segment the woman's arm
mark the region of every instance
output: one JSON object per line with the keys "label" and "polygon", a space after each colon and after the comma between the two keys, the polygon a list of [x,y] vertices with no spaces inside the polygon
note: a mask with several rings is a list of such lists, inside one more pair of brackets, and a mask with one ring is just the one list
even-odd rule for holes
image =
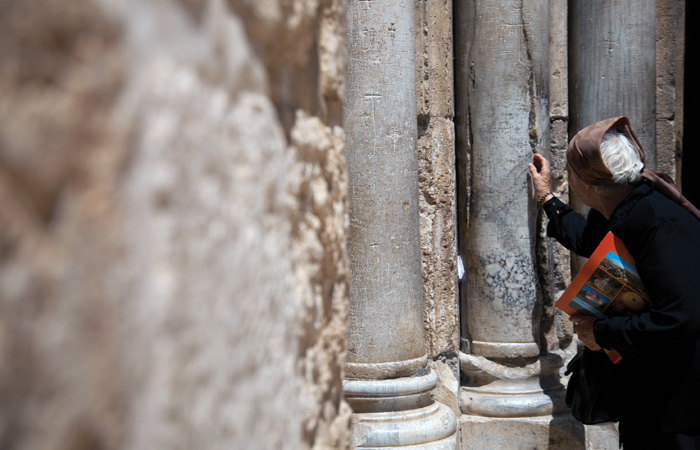
{"label": "woman's arm", "polygon": [[587,219],[554,196],[551,192],[550,186],[551,174],[549,163],[542,155],[534,154],[532,163],[527,165],[532,178],[535,197],[539,206],[543,208],[549,219],[547,234],[554,238],[567,248],[584,257],[588,257],[604,237],[607,223],[603,216],[593,209]]}
{"label": "woman's arm", "polygon": [[543,204],[543,209],[547,215],[549,220],[547,231],[548,236],[555,238],[558,242],[568,249],[583,257],[589,257],[605,236],[607,232],[607,221],[597,210],[591,209],[586,219],[569,205],[555,197]]}

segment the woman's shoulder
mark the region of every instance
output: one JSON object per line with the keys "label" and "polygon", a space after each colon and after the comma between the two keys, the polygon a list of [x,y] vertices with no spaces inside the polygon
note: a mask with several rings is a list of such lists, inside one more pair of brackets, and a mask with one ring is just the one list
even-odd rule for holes
{"label": "woman's shoulder", "polygon": [[682,206],[655,189],[651,189],[643,196],[639,198],[629,210],[627,216],[617,225],[617,232],[612,230],[614,234],[618,234],[628,246],[634,246],[638,243],[648,245],[655,235],[660,232],[666,236],[675,236],[679,239],[695,242],[700,234],[700,222],[688,211]]}
{"label": "woman's shoulder", "polygon": [[634,191],[625,201],[621,206],[622,212],[619,221],[624,222],[631,222],[630,225],[634,225],[642,227],[648,226],[669,220],[673,222],[686,221],[690,224],[697,223],[700,227],[700,222],[682,206],[666,196],[652,186],[648,185],[642,185]]}
{"label": "woman's shoulder", "polygon": [[650,224],[655,224],[660,225],[668,222],[676,224],[692,229],[700,230],[700,221],[681,205],[663,194],[656,189],[652,189],[649,194],[640,200],[638,208],[635,207],[634,216],[637,220],[641,220]]}

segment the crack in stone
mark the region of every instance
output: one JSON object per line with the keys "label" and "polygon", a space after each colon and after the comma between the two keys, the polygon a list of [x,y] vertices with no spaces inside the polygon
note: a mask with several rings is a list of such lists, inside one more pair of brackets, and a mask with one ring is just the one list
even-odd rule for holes
{"label": "crack in stone", "polygon": [[530,105],[530,109],[528,117],[528,136],[532,154],[537,153],[539,137],[537,132],[536,121],[536,96],[537,94],[531,45],[525,19],[524,4],[524,0],[520,0],[519,7],[520,19],[525,51],[527,59],[528,69],[528,93]]}

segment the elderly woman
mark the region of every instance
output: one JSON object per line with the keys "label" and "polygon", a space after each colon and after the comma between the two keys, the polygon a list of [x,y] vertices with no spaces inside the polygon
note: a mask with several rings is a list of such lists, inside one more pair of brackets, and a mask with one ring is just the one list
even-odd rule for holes
{"label": "elderly woman", "polygon": [[548,160],[537,154],[529,166],[538,202],[549,218],[548,234],[567,248],[584,257],[589,257],[609,230],[620,238],[635,259],[638,271],[653,304],[652,308],[634,316],[603,319],[579,315],[572,316],[579,339],[591,350],[616,349],[623,358],[615,368],[615,389],[619,405],[620,434],[625,450],[644,449],[700,449],[700,213],[679,192],[667,176],[644,168],[645,155],[627,117],[618,117],[599,122],[580,131],[571,141],[567,150],[567,167],[569,183],[577,198],[592,208],[585,218],[550,193],[550,172]]}

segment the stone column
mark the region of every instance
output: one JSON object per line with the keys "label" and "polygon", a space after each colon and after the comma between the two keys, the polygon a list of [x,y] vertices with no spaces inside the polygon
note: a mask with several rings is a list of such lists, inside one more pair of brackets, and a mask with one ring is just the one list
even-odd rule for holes
{"label": "stone column", "polygon": [[648,166],[656,168],[656,87],[655,83],[656,57],[656,2],[652,0],[622,0],[614,2],[593,2],[585,0],[573,0],[570,4],[570,93],[571,119],[569,131],[571,136],[584,127],[601,119],[621,115],[628,115],[646,152]]}
{"label": "stone column", "polygon": [[347,93],[344,118],[347,141],[347,161],[349,181],[348,203],[350,219],[348,234],[348,253],[350,264],[350,308],[345,396],[354,411],[354,442],[356,447],[418,448],[454,449],[456,441],[456,420],[451,409],[430,399],[430,392],[436,385],[437,375],[427,367],[421,292],[421,258],[418,211],[417,134],[414,53],[414,8],[412,2],[383,2],[371,1],[350,1],[347,13],[348,64]]}
{"label": "stone column", "polygon": [[458,64],[469,66],[469,80],[461,80],[460,95],[461,107],[472,111],[469,123],[470,145],[458,151],[468,151],[471,158],[471,196],[465,248],[467,261],[466,300],[469,352],[491,358],[525,358],[539,356],[539,297],[533,245],[535,229],[536,206],[531,200],[526,166],[534,154],[548,148],[549,130],[548,94],[548,1],[477,1],[469,12],[456,20],[470,40],[467,44],[467,54],[458,56]]}
{"label": "stone column", "polygon": [[543,346],[542,302],[535,257],[537,207],[531,193],[526,166],[534,153],[548,154],[550,130],[549,103],[549,0],[478,1],[455,3],[456,13],[457,132],[462,135],[457,150],[467,172],[468,196],[462,207],[469,215],[460,222],[466,224],[459,250],[466,260],[466,278],[462,288],[463,336],[461,367],[468,381],[461,389],[462,439],[464,448],[551,448],[552,441],[573,449],[582,444],[583,429],[564,417],[554,419],[553,415],[561,410],[563,390],[558,374],[564,358]]}
{"label": "stone column", "polygon": [[[629,117],[646,153],[647,165],[652,168],[657,168],[656,148],[656,68],[656,2],[652,0],[623,0],[616,2],[592,2],[584,0],[573,0],[570,4],[570,27],[569,40],[570,62],[570,113],[569,134],[572,138],[579,130],[599,120],[624,114]],[[571,195],[571,203],[578,210],[585,213],[588,208]],[[576,272],[585,263],[585,259],[575,256],[573,265]]]}

